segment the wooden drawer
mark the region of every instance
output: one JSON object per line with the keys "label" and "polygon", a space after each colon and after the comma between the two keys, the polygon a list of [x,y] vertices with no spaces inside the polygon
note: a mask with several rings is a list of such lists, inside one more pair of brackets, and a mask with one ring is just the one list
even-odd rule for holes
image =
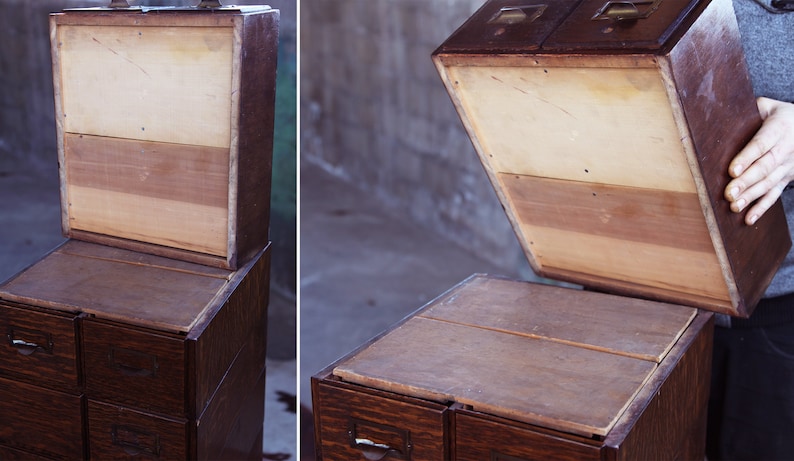
{"label": "wooden drawer", "polygon": [[88,431],[90,443],[90,454],[92,459],[187,459],[188,426],[186,420],[170,419],[117,406],[89,400],[88,405]]}
{"label": "wooden drawer", "polygon": [[[693,306],[748,318],[791,246],[783,208],[779,201],[755,224],[748,227],[740,214],[731,213],[723,193],[730,179],[728,165],[761,125],[731,0],[689,0],[638,3],[633,17],[626,17],[632,2],[592,0],[518,6],[509,0],[489,0],[432,54],[437,68],[535,273],[548,278],[568,281],[618,294]],[[703,69],[710,69],[707,88],[703,86]]]}
{"label": "wooden drawer", "polygon": [[131,406],[143,410],[160,412],[177,417],[185,417],[186,411],[185,357],[183,341],[178,338],[96,321],[87,320],[83,324],[83,343],[85,362],[85,392],[92,398]]}
{"label": "wooden drawer", "polygon": [[62,223],[65,236],[232,269],[240,267],[268,244],[268,233],[276,67],[279,12],[264,5],[235,8],[132,9],[68,11],[50,15],[50,24],[62,206]]}
{"label": "wooden drawer", "polygon": [[0,348],[0,375],[20,376],[44,385],[77,391],[79,384],[78,362],[77,357],[75,315],[68,313],[45,312],[40,310],[18,308],[6,303],[0,303],[0,329],[5,337]]}
{"label": "wooden drawer", "polygon": [[534,430],[528,425],[518,425],[514,422],[504,423],[460,412],[454,414],[455,440],[455,461],[529,461],[551,459],[562,461],[601,460],[599,447],[594,445],[592,440],[581,437],[577,440],[571,440],[570,434],[555,434],[541,428]]}
{"label": "wooden drawer", "polygon": [[[394,448],[394,459],[431,459],[521,461],[545,459],[579,460],[624,459],[703,459],[713,324],[713,314],[687,307],[486,276],[474,275],[311,379],[318,451],[324,459],[363,459],[364,454],[355,449],[356,441],[381,449]],[[421,437],[433,433],[434,443],[450,444],[420,455],[418,448],[432,446]]]}
{"label": "wooden drawer", "polygon": [[375,391],[359,386],[323,381],[313,378],[312,390],[318,439],[320,443],[319,459],[326,461],[344,461],[377,459],[412,460],[448,460],[446,425],[448,408],[444,405],[411,398],[404,398],[395,394]]}
{"label": "wooden drawer", "polygon": [[0,460],[9,461],[46,461],[54,459],[50,457],[41,456],[27,452],[0,445]]}
{"label": "wooden drawer", "polygon": [[82,396],[63,393],[23,383],[0,378],[0,444],[48,457],[78,459],[83,457],[83,437]]}

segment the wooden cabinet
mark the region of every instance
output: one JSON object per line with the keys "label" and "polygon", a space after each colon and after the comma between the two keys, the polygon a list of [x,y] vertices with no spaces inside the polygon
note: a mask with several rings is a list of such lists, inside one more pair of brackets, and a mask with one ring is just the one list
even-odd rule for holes
{"label": "wooden cabinet", "polygon": [[525,461],[541,459],[682,459],[703,460],[705,445],[705,422],[713,325],[711,313],[683,306],[478,275],[469,278],[371,342],[343,358],[312,378],[312,392],[319,459],[328,460],[384,459]]}
{"label": "wooden cabinet", "polygon": [[534,270],[544,277],[571,282],[619,294],[699,307],[740,317],[749,317],[791,245],[784,214],[779,202],[752,227],[745,224],[741,215],[730,212],[724,191],[729,181],[728,164],[761,126],[731,0],[658,1],[641,3],[601,0],[514,3],[506,0],[489,0],[433,53],[434,62]]}
{"label": "wooden cabinet", "polygon": [[236,272],[75,240],[71,240],[0,287],[0,327],[6,336],[0,349],[0,452],[23,458],[34,456],[53,459],[257,459],[261,458],[270,251],[267,247]]}
{"label": "wooden cabinet", "polygon": [[62,225],[65,236],[232,269],[242,265],[268,243],[268,234],[279,11],[264,5],[214,8],[152,8],[74,9],[50,15],[57,134],[61,185]]}

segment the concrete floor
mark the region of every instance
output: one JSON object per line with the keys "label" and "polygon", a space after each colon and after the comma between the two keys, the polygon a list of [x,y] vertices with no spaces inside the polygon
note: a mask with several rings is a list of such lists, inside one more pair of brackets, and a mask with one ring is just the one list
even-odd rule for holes
{"label": "concrete floor", "polygon": [[488,273],[520,278],[529,267],[506,271],[473,255],[459,246],[385,209],[371,196],[335,178],[318,166],[302,160],[300,183],[300,346],[301,460],[314,460],[312,443],[310,377],[473,273]]}
{"label": "concrete floor", "polygon": [[[32,176],[24,167],[5,163],[0,170],[0,281],[5,280],[36,261],[62,242],[60,219],[59,186],[57,176]],[[264,460],[296,460],[297,450],[296,379],[297,375],[295,301],[294,297],[272,290],[269,308],[268,347],[266,384],[265,427],[263,444]]]}

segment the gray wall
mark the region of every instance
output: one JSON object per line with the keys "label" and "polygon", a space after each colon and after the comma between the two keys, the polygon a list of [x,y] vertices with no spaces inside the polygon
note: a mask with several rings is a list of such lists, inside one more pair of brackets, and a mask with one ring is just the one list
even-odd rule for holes
{"label": "gray wall", "polygon": [[481,5],[482,0],[301,0],[301,104],[301,161],[317,163],[334,174],[379,197],[386,206],[446,236],[490,261],[513,268],[527,265],[514,234],[432,63],[431,54],[453,31]]}

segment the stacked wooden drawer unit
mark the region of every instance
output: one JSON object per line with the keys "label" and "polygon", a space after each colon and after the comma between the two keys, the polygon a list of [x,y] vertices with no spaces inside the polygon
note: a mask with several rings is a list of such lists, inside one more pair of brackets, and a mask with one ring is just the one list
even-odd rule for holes
{"label": "stacked wooden drawer unit", "polygon": [[749,316],[791,245],[780,203],[752,227],[730,212],[722,193],[729,179],[726,167],[760,125],[730,0],[660,0],[637,2],[600,0],[526,1],[490,0],[432,54],[435,64],[533,268],[540,275],[583,285],[610,294],[474,276],[311,379],[319,460],[391,459],[416,460],[526,461],[539,459],[594,460],[703,459],[714,311],[741,317]]}
{"label": "stacked wooden drawer unit", "polygon": [[255,459],[261,457],[264,402],[264,367],[270,254],[267,248],[236,272],[75,240],[71,240],[0,287],[0,324],[5,336],[0,353],[0,450],[12,450],[54,459],[116,459],[128,456],[158,459]]}
{"label": "stacked wooden drawer unit", "polygon": [[543,459],[587,460],[628,459],[703,459],[708,377],[713,326],[712,315],[689,307],[477,275],[470,277],[399,324],[312,378],[312,390],[319,460],[405,459],[412,460],[525,461]]}
{"label": "stacked wooden drawer unit", "polygon": [[266,333],[270,272],[269,211],[278,26],[278,11],[267,7],[191,8],[100,8],[64,11],[50,17],[53,56],[63,229],[69,241],[0,286],[0,328],[4,336],[0,350],[0,459],[261,459],[264,412]]}

